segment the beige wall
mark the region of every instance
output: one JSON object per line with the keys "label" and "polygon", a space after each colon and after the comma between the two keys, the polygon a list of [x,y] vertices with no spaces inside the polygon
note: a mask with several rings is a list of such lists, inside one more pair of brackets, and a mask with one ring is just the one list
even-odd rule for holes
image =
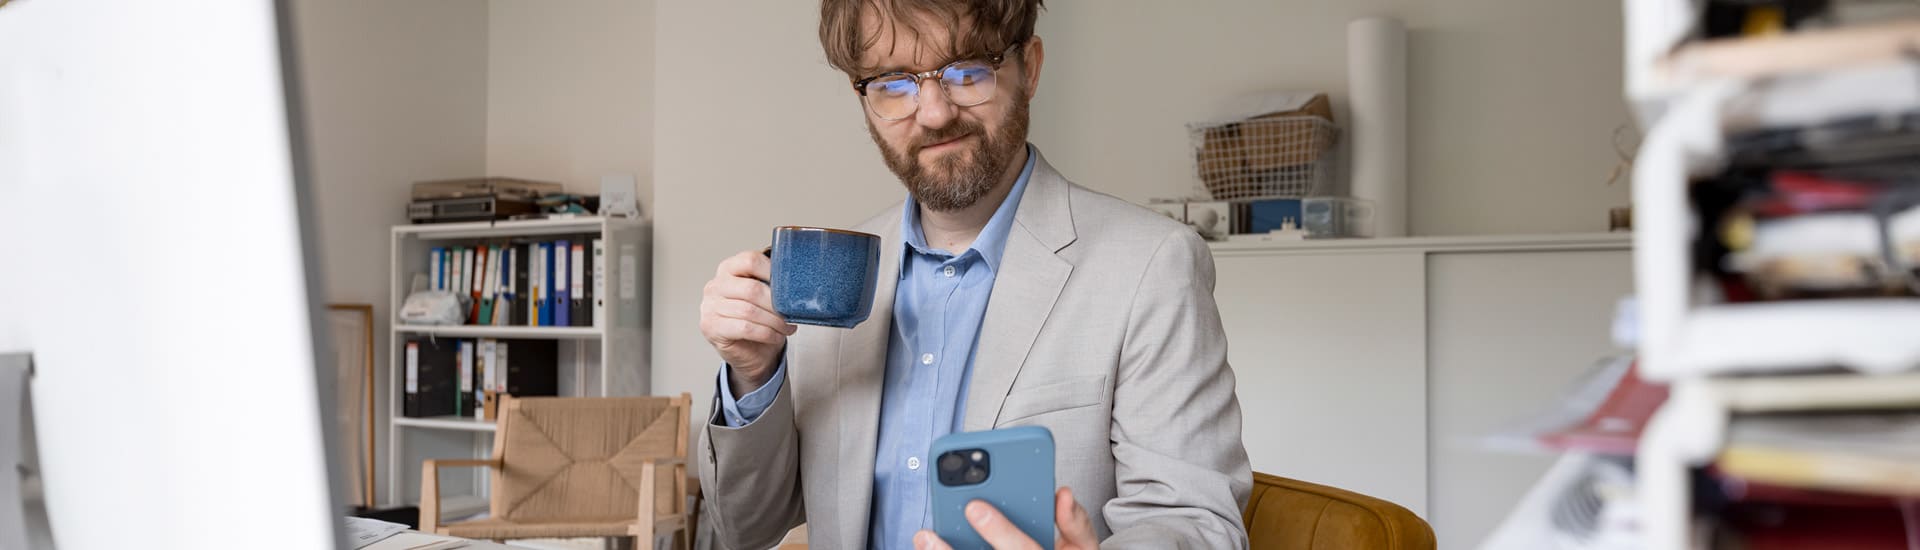
{"label": "beige wall", "polygon": [[[1359,0],[1347,2],[1192,2],[1053,0],[1039,27],[1050,54],[1033,112],[1033,140],[1066,175],[1084,184],[1136,201],[1185,193],[1190,187],[1184,122],[1206,116],[1215,102],[1244,92],[1274,88],[1327,90],[1345,108],[1345,24],[1360,15],[1396,15],[1408,21],[1411,33],[1412,229],[1422,235],[1603,231],[1606,208],[1627,203],[1627,188],[1603,184],[1614,162],[1610,136],[1628,117],[1620,98],[1618,3],[1577,0]],[[717,360],[695,327],[701,286],[722,256],[765,243],[769,226],[790,223],[850,225],[902,197],[864,133],[859,107],[839,74],[826,67],[816,39],[817,3],[657,1],[655,131],[656,230],[654,384],[659,393],[690,391],[704,401],[711,393]],[[1116,75],[1138,74],[1148,66],[1153,76],[1118,85]]]}
{"label": "beige wall", "polygon": [[649,0],[571,0],[559,3],[528,0],[492,0],[488,5],[486,108],[486,170],[489,174],[559,181],[573,191],[598,195],[601,175],[630,174],[638,181],[643,212],[652,213],[653,9]]}
{"label": "beige wall", "polygon": [[851,225],[901,198],[901,188],[884,167],[864,128],[860,107],[842,76],[826,66],[815,37],[818,3],[799,1],[713,2],[698,0],[661,0],[656,3],[655,62],[655,198],[661,207],[655,212],[654,392],[664,394],[691,391],[704,415],[720,362],[696,330],[700,290],[721,258],[739,251],[767,245],[770,227],[781,224]]}
{"label": "beige wall", "polygon": [[[389,226],[405,223],[404,207],[412,181],[478,173],[485,169],[487,5],[463,0],[300,0],[292,3],[306,112],[308,146],[320,241],[321,272],[328,301],[375,304],[377,396],[387,396],[387,371]],[[377,422],[379,448],[385,452],[387,423]],[[389,399],[377,399],[378,414],[385,415]]]}
{"label": "beige wall", "polygon": [[1135,0],[1052,0],[1038,28],[1050,54],[1034,109],[1033,139],[1068,177],[1134,201],[1184,195],[1192,188],[1185,122],[1206,119],[1220,100],[1251,91],[1299,89],[1331,92],[1339,119],[1346,112],[1346,22],[1359,17],[1390,14],[1406,21],[1410,29],[1410,229],[1416,236],[1605,231],[1606,208],[1627,204],[1627,186],[1604,184],[1616,160],[1611,144],[1614,128],[1629,121],[1622,98],[1620,4],[1585,0],[1409,0],[1174,2]]}

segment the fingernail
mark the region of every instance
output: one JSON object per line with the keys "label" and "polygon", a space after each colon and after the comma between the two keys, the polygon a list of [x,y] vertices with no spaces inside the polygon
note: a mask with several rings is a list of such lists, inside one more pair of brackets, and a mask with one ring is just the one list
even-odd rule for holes
{"label": "fingernail", "polygon": [[925,531],[915,534],[913,541],[916,550],[926,550],[928,543],[927,539],[928,535]]}
{"label": "fingernail", "polygon": [[988,505],[979,501],[974,501],[967,506],[965,512],[970,521],[978,525],[984,525],[989,518],[988,509]]}

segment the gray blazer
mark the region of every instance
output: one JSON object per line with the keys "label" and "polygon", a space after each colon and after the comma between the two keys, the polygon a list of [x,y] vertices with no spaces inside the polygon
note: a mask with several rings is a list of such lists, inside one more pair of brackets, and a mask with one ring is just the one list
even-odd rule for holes
{"label": "gray blazer", "polygon": [[[1038,156],[1004,252],[980,333],[963,421],[965,431],[1026,425],[1045,425],[1055,435],[1057,483],[1071,487],[1108,548],[1242,548],[1248,545],[1241,515],[1253,485],[1224,333],[1212,293],[1216,275],[1209,250],[1193,230],[1146,209],[1073,184]],[[791,528],[805,521],[813,549],[852,549],[866,547],[877,435],[894,292],[903,245],[900,230],[902,206],[897,205],[855,229],[883,236],[879,281],[872,317],[852,330],[804,327],[788,340],[786,382],[765,414],[746,426],[731,429],[718,420],[718,404],[702,432],[697,456],[706,503],[703,519],[719,548],[756,550],[771,547]]]}

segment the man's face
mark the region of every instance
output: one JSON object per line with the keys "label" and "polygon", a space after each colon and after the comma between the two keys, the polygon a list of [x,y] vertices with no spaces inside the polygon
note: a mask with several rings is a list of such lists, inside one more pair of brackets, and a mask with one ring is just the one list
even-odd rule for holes
{"label": "man's face", "polygon": [[[915,113],[899,120],[884,120],[865,108],[870,133],[888,165],[920,204],[934,211],[948,212],[968,208],[992,191],[999,182],[1010,179],[1025,162],[1024,148],[1028,126],[1028,107],[1035,78],[1030,76],[1029,47],[1038,48],[1037,38],[1010,52],[996,73],[994,95],[984,103],[968,107],[956,106],[935,78],[922,79]],[[878,40],[863,55],[861,65],[880,68],[876,73],[896,71],[915,73],[937,69],[958,59],[948,57],[950,33],[943,25],[930,21],[918,25],[924,30],[916,36],[899,25],[889,25],[870,14],[862,19],[869,37],[878,32]],[[989,52],[966,52],[962,57],[984,56]]]}

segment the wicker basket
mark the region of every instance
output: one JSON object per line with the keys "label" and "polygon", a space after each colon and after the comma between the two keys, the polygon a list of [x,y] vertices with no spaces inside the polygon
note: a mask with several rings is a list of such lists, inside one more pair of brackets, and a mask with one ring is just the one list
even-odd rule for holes
{"label": "wicker basket", "polygon": [[1329,153],[1337,141],[1338,133],[1332,122],[1330,105],[1325,96],[1320,94],[1298,111],[1268,114],[1230,123],[1200,123],[1188,125],[1195,154],[1195,173],[1214,200],[1245,200],[1258,198],[1303,197],[1328,191],[1332,179]]}

